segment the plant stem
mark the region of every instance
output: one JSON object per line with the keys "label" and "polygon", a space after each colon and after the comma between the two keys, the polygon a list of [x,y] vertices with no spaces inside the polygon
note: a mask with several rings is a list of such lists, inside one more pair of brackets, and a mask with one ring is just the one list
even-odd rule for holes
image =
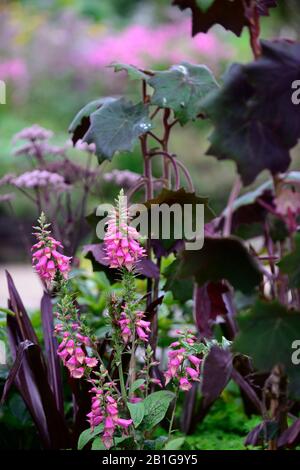
{"label": "plant stem", "polygon": [[176,391],[174,405],[170,422],[168,434],[168,439],[170,439],[172,431],[174,419],[175,417],[177,403],[179,392],[179,386],[178,384]]}
{"label": "plant stem", "polygon": [[122,363],[121,361],[118,366],[118,370],[120,383],[122,397],[125,404],[127,404],[127,396],[125,384],[124,379]]}

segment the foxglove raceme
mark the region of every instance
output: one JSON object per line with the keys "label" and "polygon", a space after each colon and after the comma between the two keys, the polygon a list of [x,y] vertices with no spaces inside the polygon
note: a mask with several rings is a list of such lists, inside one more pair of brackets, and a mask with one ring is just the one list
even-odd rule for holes
{"label": "foxglove raceme", "polygon": [[124,201],[125,197],[121,191],[118,201],[118,209],[114,209],[110,216],[107,226],[107,231],[104,238],[104,243],[108,261],[111,268],[120,268],[125,267],[128,271],[132,270],[137,262],[145,255],[145,251],[139,243],[140,235],[134,227],[132,227],[128,224],[129,220],[128,210]]}

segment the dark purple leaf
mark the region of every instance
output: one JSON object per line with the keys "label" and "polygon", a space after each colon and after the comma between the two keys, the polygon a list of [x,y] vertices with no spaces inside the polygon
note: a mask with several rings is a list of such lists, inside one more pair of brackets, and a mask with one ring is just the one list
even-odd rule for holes
{"label": "dark purple leaf", "polygon": [[194,295],[194,313],[195,321],[201,336],[209,338],[213,336],[213,326],[215,323],[218,316],[226,315],[227,311],[222,295],[229,290],[223,283],[215,283],[209,282],[200,287],[196,285]]}
{"label": "dark purple leaf", "polygon": [[15,317],[19,327],[22,337],[22,341],[28,340],[34,343],[34,344],[38,344],[38,340],[27,313],[17,290],[10,274],[6,270],[6,275],[9,295],[11,304],[11,308],[15,313],[16,317]]}
{"label": "dark purple leaf", "polygon": [[232,372],[232,378],[243,391],[248,398],[252,403],[258,412],[261,414],[263,413],[263,409],[262,404],[259,399],[256,393],[252,387],[249,383],[237,370],[233,369]]}
{"label": "dark purple leaf", "polygon": [[[107,255],[105,251],[104,243],[97,244],[93,244],[85,245],[83,251],[84,255],[88,254],[88,258],[106,268],[110,267],[109,266],[109,260],[107,259]],[[137,262],[135,270],[139,275],[144,276],[150,278],[159,279],[159,270],[156,264],[152,261],[145,258]],[[110,280],[117,280],[119,277],[119,270],[110,268],[106,269],[102,268],[101,270],[105,271],[108,276]],[[96,264],[93,264],[94,270],[99,270]]]}
{"label": "dark purple leaf", "polygon": [[11,276],[7,273],[8,286],[10,298],[7,306],[15,313],[15,316],[7,315],[7,329],[10,348],[13,359],[16,361],[20,344],[27,340],[32,343],[30,347],[24,349],[22,361],[20,363],[17,374],[15,374],[14,382],[22,397],[26,404],[41,437],[42,445],[46,448],[65,448],[70,445],[69,434],[63,415],[59,413],[55,402],[55,398],[48,382],[47,369],[40,347],[37,343],[37,339],[29,318],[18,293],[15,287]]}
{"label": "dark purple leaf", "polygon": [[[234,161],[245,185],[251,184],[260,172],[266,169],[274,174],[286,171],[291,161],[290,150],[296,145],[300,135],[300,107],[295,105],[292,100],[292,83],[300,78],[300,44],[283,41],[272,42],[262,41],[262,54],[260,58],[246,65],[234,64],[225,76],[223,87],[218,91],[213,93],[206,99],[204,106],[215,127],[211,137],[211,146],[207,152],[221,160],[229,159]],[[269,77],[277,77],[271,81]]]}
{"label": "dark purple leaf", "polygon": [[247,436],[245,442],[244,441],[245,446],[250,446],[248,445],[255,446],[262,445],[267,442],[275,438],[278,431],[278,424],[274,421],[266,420],[253,428],[251,432]]}
{"label": "dark purple leaf", "polygon": [[[209,8],[205,11],[201,9],[196,0],[173,0],[173,5],[177,6],[182,10],[190,8],[192,12],[192,34],[193,36],[200,32],[206,32],[216,23],[220,24],[225,28],[232,31],[239,37],[244,27],[245,26],[249,26],[249,21],[254,13],[254,10],[250,9],[250,0],[215,0]],[[277,6],[277,0],[256,0],[256,6],[258,14],[265,16],[269,14],[269,8]]]}
{"label": "dark purple leaf", "polygon": [[25,340],[19,344],[15,360],[10,370],[4,386],[3,393],[1,399],[0,405],[4,405],[3,404],[7,397],[11,387],[13,384],[19,371],[20,367],[22,363],[25,351],[27,348],[33,345],[33,343],[28,340]]}
{"label": "dark purple leaf", "polygon": [[141,259],[136,265],[136,269],[135,267],[136,272],[146,277],[155,279],[159,279],[160,273],[158,266],[152,261],[148,259],[144,258],[145,259]]}
{"label": "dark purple leaf", "polygon": [[212,347],[204,362],[203,379],[201,390],[203,399],[202,406],[207,409],[220,395],[229,381],[232,373],[232,356],[230,350],[221,348],[217,346],[212,346]]}
{"label": "dark purple leaf", "polygon": [[292,425],[281,434],[279,438],[277,443],[279,448],[282,447],[296,447],[300,442],[300,419],[297,419]]}
{"label": "dark purple leaf", "polygon": [[257,261],[250,255],[247,249],[238,238],[232,237],[225,238],[215,237],[205,237],[203,249],[195,251],[186,250],[179,254],[179,261],[174,276],[177,280],[193,278],[201,286],[210,281],[216,282],[225,279],[231,283],[233,287],[246,294],[252,292],[256,286],[260,284],[262,277]]}
{"label": "dark purple leaf", "polygon": [[64,412],[63,398],[62,379],[59,358],[57,354],[58,343],[54,335],[53,309],[52,308],[51,298],[48,293],[45,292],[42,298],[41,305],[41,309],[42,323],[44,338],[45,350],[47,359],[48,371],[48,380],[55,397],[56,405],[62,416]]}

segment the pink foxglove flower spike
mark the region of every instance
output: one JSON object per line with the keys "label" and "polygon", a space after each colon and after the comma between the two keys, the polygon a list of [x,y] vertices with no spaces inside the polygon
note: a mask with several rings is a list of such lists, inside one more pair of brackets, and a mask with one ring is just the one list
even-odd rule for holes
{"label": "pink foxglove flower spike", "polygon": [[135,228],[129,225],[129,216],[126,204],[126,198],[121,191],[117,201],[118,207],[110,214],[110,218],[107,224],[107,231],[104,238],[104,243],[108,261],[111,268],[120,268],[125,267],[128,271],[132,271],[135,265],[145,254],[145,249],[139,244],[140,235]]}

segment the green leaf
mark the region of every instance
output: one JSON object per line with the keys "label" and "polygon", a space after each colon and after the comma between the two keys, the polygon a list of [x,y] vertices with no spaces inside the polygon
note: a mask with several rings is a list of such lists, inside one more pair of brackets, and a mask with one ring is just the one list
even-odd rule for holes
{"label": "green leaf", "polygon": [[132,394],[138,389],[145,383],[145,379],[138,379],[136,380],[132,383],[132,384],[130,388],[130,392],[129,390],[130,395]]}
{"label": "green leaf", "polygon": [[295,288],[300,288],[300,233],[296,233],[294,241],[295,241],[295,249],[290,253],[284,257],[282,259],[278,264],[281,271],[289,276],[289,281],[290,287]]}
{"label": "green leaf", "polygon": [[267,302],[258,300],[248,313],[238,318],[238,322],[240,327],[240,331],[233,344],[233,349],[243,354],[248,355],[253,359],[254,367],[261,371],[270,371],[275,365],[280,364],[284,366],[290,380],[289,389],[292,396],[300,398],[299,366],[292,364],[292,358],[293,350],[292,345],[295,340],[299,340],[300,324],[300,312],[290,310],[276,301],[272,302]]}
{"label": "green leaf", "polygon": [[150,430],[163,420],[166,414],[170,404],[175,397],[174,393],[164,390],[162,391],[155,392],[148,396],[144,401],[145,411],[145,415],[143,421],[143,429],[147,429]]}
{"label": "green leaf", "polygon": [[95,331],[95,336],[96,334],[97,338],[104,338],[108,335],[109,336],[111,336],[112,332],[112,329],[110,325],[105,325],[99,328]]}
{"label": "green leaf", "polygon": [[101,424],[96,427],[95,427],[94,431],[90,431],[92,430],[89,428],[82,432],[79,437],[78,444],[78,450],[79,450],[83,449],[88,442],[89,442],[99,434],[102,433],[103,429],[103,424]]}
{"label": "green leaf", "polygon": [[218,85],[211,71],[205,65],[194,65],[185,62],[173,66],[167,71],[157,71],[154,75],[148,82],[154,89],[154,93],[151,99],[151,104],[164,108],[169,108],[174,111],[181,124],[185,124],[187,121],[195,119],[199,114],[203,112],[202,100],[210,92],[218,88]]}
{"label": "green leaf", "polygon": [[111,64],[111,67],[113,67],[115,72],[123,71],[127,71],[129,79],[134,80],[140,80],[138,79],[144,80],[148,80],[150,77],[150,75],[145,73],[140,69],[132,65],[121,63],[115,63],[115,62]]}
{"label": "green leaf", "polygon": [[106,449],[102,441],[98,436],[93,442],[92,446],[92,450],[106,450]]}
{"label": "green leaf", "polygon": [[175,438],[167,442],[168,443],[164,446],[164,450],[179,450],[182,446],[185,440],[185,437],[178,437],[180,438]]}
{"label": "green leaf", "polygon": [[90,115],[98,109],[105,104],[112,102],[116,100],[116,98],[110,97],[104,97],[93,101],[84,106],[76,115],[70,125],[68,130],[70,134],[73,134],[72,139],[74,144],[80,139],[82,139],[89,128],[90,124]]}
{"label": "green leaf", "polygon": [[258,264],[238,238],[233,237],[223,238],[215,238],[205,237],[203,249],[196,251],[183,251],[180,256],[175,277],[177,280],[193,277],[200,286],[209,281],[219,281],[223,279],[227,280],[238,290],[246,294],[252,292],[255,287],[259,285],[262,280],[262,276]]}
{"label": "green leaf", "polygon": [[133,420],[134,427],[136,428],[139,426],[143,419],[144,418],[145,410],[144,402],[142,400],[141,402],[133,403],[128,403],[127,405],[130,412],[131,419]]}
{"label": "green leaf", "polygon": [[134,104],[122,98],[104,105],[96,111],[90,115],[91,123],[90,127],[83,139],[89,143],[95,143],[96,147],[96,153],[100,162],[106,159],[111,160],[115,152],[120,151],[131,151],[134,144],[137,138],[151,130],[152,126],[151,120],[148,117],[148,106],[142,103]]}

